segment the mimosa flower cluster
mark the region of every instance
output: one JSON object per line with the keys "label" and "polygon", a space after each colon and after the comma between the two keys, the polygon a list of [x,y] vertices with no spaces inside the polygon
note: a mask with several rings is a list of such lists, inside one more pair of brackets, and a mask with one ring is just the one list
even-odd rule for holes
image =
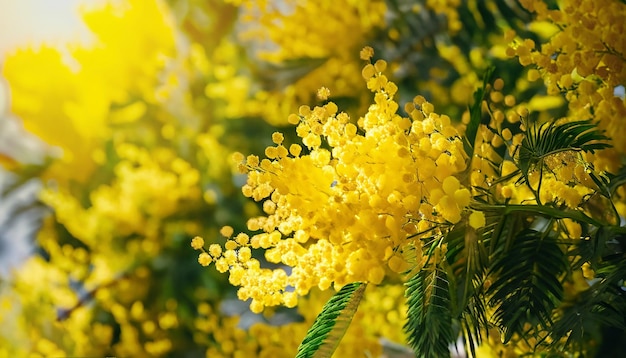
{"label": "mimosa flower cluster", "polygon": [[595,185],[589,175],[589,165],[584,161],[583,154],[572,150],[559,152],[543,159],[544,166],[531,168],[528,172],[528,185],[519,185],[522,175],[519,169],[519,153],[525,130],[535,134],[541,131],[540,125],[530,123],[530,113],[525,104],[518,105],[514,96],[503,94],[504,81],[498,77],[490,87],[488,103],[490,122],[479,127],[471,177],[473,187],[488,187],[497,182],[496,190],[498,199],[503,203],[516,204],[549,204],[563,205],[571,209],[576,209],[594,193]]}
{"label": "mimosa flower cluster", "polygon": [[[553,35],[545,44],[537,44],[529,39],[519,40],[508,50],[508,54],[517,56],[523,66],[536,66],[539,72],[533,70],[531,77],[543,77],[548,94],[564,94],[568,103],[569,111],[568,117],[576,120],[594,118],[600,128],[606,130],[608,137],[617,138],[624,132],[621,120],[626,114],[624,95],[616,95],[616,89],[623,88],[626,81],[626,66],[624,66],[626,50],[624,35],[626,20],[626,8],[622,2],[613,0],[593,1],[568,0],[559,4],[559,9],[550,9],[543,1],[527,0],[521,2],[526,9],[536,14],[538,20],[553,22]],[[621,164],[617,157],[626,153],[626,141],[614,141],[614,149],[606,150],[597,155],[590,155],[586,158],[598,169],[615,173]]]}
{"label": "mimosa flower cluster", "polygon": [[[364,66],[362,73],[369,90],[374,93],[374,102],[356,125],[332,102],[313,108],[303,106],[289,118],[303,144],[285,144],[283,134],[277,132],[271,137],[275,145],[265,148],[266,158],[234,156],[249,179],[242,189],[245,196],[262,202],[266,215],[248,220],[248,230],[262,232],[251,237],[243,233],[234,236],[231,227],[221,231],[228,239],[224,249],[214,243],[198,258],[205,266],[213,261],[220,272],[230,271],[230,282],[239,287],[238,295],[241,300],[252,299],[251,309],[258,313],[264,306],[285,305],[291,307],[297,303],[297,296],[306,295],[313,286],[323,289],[356,281],[381,283],[389,271],[401,272],[409,267],[404,255],[406,250],[415,250],[420,257],[419,233],[442,233],[448,225],[459,222],[470,201],[471,193],[455,176],[465,170],[467,161],[460,135],[447,116],[437,114],[431,104],[420,95],[404,107],[409,117],[398,115],[398,105],[393,99],[398,87],[385,76],[386,61],[379,60]],[[283,266],[276,269],[267,269],[250,253],[257,249],[264,249],[266,261]],[[204,244],[196,239],[193,246],[200,250]]]}

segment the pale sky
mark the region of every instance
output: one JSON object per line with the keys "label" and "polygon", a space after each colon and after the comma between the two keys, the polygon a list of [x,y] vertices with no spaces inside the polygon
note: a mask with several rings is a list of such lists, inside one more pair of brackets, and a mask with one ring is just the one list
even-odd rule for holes
{"label": "pale sky", "polygon": [[56,44],[72,40],[87,39],[87,30],[80,20],[78,9],[81,4],[92,4],[103,0],[0,0],[0,61],[6,52],[24,44],[31,43],[51,42]]}

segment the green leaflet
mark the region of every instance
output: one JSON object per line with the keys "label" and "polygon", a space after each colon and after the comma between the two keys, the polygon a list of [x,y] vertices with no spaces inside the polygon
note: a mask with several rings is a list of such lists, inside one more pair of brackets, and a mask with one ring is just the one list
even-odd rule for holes
{"label": "green leaflet", "polygon": [[552,327],[551,337],[557,342],[565,338],[565,342],[557,348],[564,350],[580,349],[583,342],[591,337],[597,340],[601,339],[601,327],[604,326],[616,327],[620,329],[624,329],[626,324],[623,313],[625,308],[625,301],[619,296],[622,294],[620,289],[613,285],[604,285],[596,283],[587,290],[581,293],[579,298],[575,301],[561,308],[560,312],[555,323]]}
{"label": "green leaflet", "polygon": [[546,122],[540,125],[533,123],[528,125],[519,153],[519,167],[526,178],[531,169],[537,166],[540,168],[545,158],[551,155],[567,151],[579,151],[592,152],[610,147],[608,143],[604,142],[609,139],[603,134],[591,120],[583,120],[558,124],[554,121]]}
{"label": "green leaflet", "polygon": [[561,301],[563,297],[563,288],[560,278],[561,274],[566,271],[567,267],[566,257],[554,239],[541,232],[530,229],[525,229],[516,235],[511,247],[500,253],[491,268],[491,273],[497,278],[486,293],[490,296],[489,305],[496,308],[494,315],[495,323],[502,329],[504,343],[508,342],[517,333],[522,337],[527,336],[527,323],[532,327],[549,328],[552,324],[552,313]]}
{"label": "green leaflet", "polygon": [[464,149],[470,160],[473,156],[476,137],[479,127],[482,121],[482,102],[486,93],[486,87],[490,80],[495,69],[494,67],[489,67],[485,73],[483,79],[483,86],[475,91],[473,96],[475,101],[469,109],[470,113],[470,121],[467,126],[464,138]]}
{"label": "green leaflet", "polygon": [[406,284],[406,293],[408,309],[407,320],[404,329],[408,336],[408,342],[418,357],[450,357],[449,345],[457,338],[453,332],[451,312],[450,287],[446,272],[437,265],[432,265],[421,270],[410,278]]}
{"label": "green leaflet", "polygon": [[[476,347],[480,345],[483,340],[483,336],[488,336],[488,331],[483,331],[482,327],[488,327],[488,316],[483,287],[484,280],[489,262],[488,244],[493,233],[496,223],[489,223],[480,232],[470,228],[465,222],[460,222],[446,236],[445,241],[447,245],[446,260],[449,264],[448,277],[452,288],[451,299],[452,319],[457,322],[465,343],[465,347],[470,357],[476,357]],[[487,221],[494,221],[491,217]]]}
{"label": "green leaflet", "polygon": [[367,283],[355,282],[345,286],[327,302],[299,346],[296,358],[314,357],[318,358],[331,357],[349,326],[361,300],[364,294]]}

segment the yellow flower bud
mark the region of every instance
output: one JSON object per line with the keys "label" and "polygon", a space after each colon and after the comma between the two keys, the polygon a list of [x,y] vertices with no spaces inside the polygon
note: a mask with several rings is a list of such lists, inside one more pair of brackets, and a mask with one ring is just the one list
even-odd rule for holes
{"label": "yellow flower bud", "polygon": [[204,245],[204,241],[202,237],[197,236],[192,239],[191,246],[196,250],[197,250],[201,249]]}
{"label": "yellow flower bud", "polygon": [[475,211],[470,214],[469,219],[469,224],[472,228],[476,229],[480,228],[484,226],[486,222],[485,217],[483,212],[477,211]]}

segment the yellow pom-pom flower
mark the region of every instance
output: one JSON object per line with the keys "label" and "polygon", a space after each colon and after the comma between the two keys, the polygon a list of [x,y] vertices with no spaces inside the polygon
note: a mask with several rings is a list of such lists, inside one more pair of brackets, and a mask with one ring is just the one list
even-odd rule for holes
{"label": "yellow pom-pom flower", "polygon": [[477,229],[478,229],[485,226],[486,220],[483,212],[479,211],[474,211],[470,214],[469,219],[469,224],[472,228]]}
{"label": "yellow pom-pom flower", "polygon": [[191,246],[196,250],[201,250],[204,245],[204,241],[202,237],[197,236],[192,239]]}

